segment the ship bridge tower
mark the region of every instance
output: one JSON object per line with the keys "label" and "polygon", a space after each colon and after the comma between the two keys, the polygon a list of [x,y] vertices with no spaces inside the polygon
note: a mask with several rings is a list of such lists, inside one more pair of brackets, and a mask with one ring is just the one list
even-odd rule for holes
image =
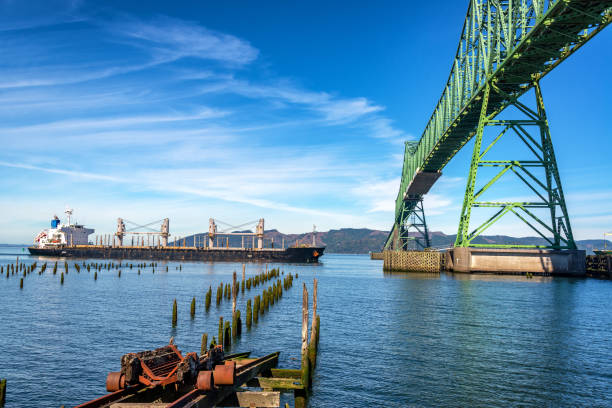
{"label": "ship bridge tower", "polygon": [[71,222],[71,217],[73,213],[73,209],[67,207],[66,206],[65,213],[67,216],[68,222],[68,226],[72,225]]}
{"label": "ship bridge tower", "polygon": [[262,249],[263,247],[264,227],[264,218],[260,218],[256,228],[256,233],[258,241],[258,249]]}
{"label": "ship bridge tower", "polygon": [[217,227],[213,218],[210,218],[209,221],[209,235],[208,233],[209,239],[209,248],[214,248],[214,240],[217,233]]}
{"label": "ship bridge tower", "polygon": [[161,235],[160,233],[161,239],[161,245],[165,248],[168,244],[169,230],[169,218],[164,218],[161,227]]}
{"label": "ship bridge tower", "polygon": [[118,246],[123,246],[123,240],[126,230],[125,224],[122,218],[118,218],[117,221],[117,231],[115,235],[116,235],[118,242]]}

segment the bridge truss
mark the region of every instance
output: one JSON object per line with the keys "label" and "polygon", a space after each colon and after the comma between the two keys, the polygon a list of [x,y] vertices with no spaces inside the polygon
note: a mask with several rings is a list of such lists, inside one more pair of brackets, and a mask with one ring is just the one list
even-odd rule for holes
{"label": "bridge truss", "polygon": [[[493,245],[476,244],[473,240],[506,214],[513,214],[546,240],[546,244],[539,247],[557,249],[574,249],[575,245],[568,216],[545,112],[539,81],[605,27],[612,21],[612,0],[471,0],[453,65],[444,91],[417,144],[407,143],[405,151],[401,182],[396,202],[394,224],[385,244],[385,249],[405,249],[405,243],[401,238],[412,216],[422,210],[422,199],[441,174],[441,170],[469,140],[476,138],[455,246],[474,246],[497,247]],[[506,173],[513,173],[541,199],[536,202],[523,202],[479,201],[480,195],[491,188]],[[507,133],[515,133],[535,155],[532,161],[521,160],[487,161],[483,157]],[[498,210],[487,221],[470,231],[472,208],[494,207]],[[497,167],[501,171],[480,189],[475,190],[478,169],[483,167]],[[501,133],[481,152],[484,129],[491,126],[501,127]],[[522,116],[502,121],[494,119],[510,105],[519,111]],[[531,89],[535,90],[536,108],[530,108],[518,100]],[[548,209],[550,219],[545,220],[533,213],[533,208]],[[544,170],[544,176],[535,176],[530,167],[538,167]],[[534,138],[532,127],[538,134]]]}

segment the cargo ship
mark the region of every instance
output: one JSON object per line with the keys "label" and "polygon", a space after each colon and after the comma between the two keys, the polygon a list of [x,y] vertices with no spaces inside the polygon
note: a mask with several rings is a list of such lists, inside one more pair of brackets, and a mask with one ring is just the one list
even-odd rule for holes
{"label": "cargo ship", "polygon": [[[126,229],[124,219],[118,218],[117,233],[97,236],[91,242],[88,237],[96,231],[80,224],[71,222],[72,209],[66,209],[68,222],[64,225],[56,215],[51,221],[51,227],[40,232],[36,237],[33,245],[28,248],[30,254],[38,256],[103,259],[183,260],[188,261],[268,262],[291,263],[317,263],[326,247],[315,245],[315,236],[314,231],[312,245],[297,242],[286,248],[283,241],[280,248],[275,248],[273,239],[267,239],[264,235],[264,219],[257,221],[256,232],[219,232],[214,219],[209,219],[209,232],[203,236],[197,235],[168,242],[169,234],[169,219],[163,219],[160,231],[133,231]],[[230,238],[241,238],[241,247],[230,246]],[[125,242],[126,235],[132,235],[131,244]]]}

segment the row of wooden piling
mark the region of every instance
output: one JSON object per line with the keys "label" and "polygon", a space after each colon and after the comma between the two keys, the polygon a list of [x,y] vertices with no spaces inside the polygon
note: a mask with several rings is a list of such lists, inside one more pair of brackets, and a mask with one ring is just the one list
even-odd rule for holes
{"label": "row of wooden piling", "polygon": [[[23,289],[24,283],[24,279],[34,271],[36,270],[37,266],[37,261],[29,265],[19,262],[18,256],[15,264],[7,264],[5,271],[4,265],[0,266],[0,276],[6,275],[7,280],[12,276],[19,276],[21,271],[20,285],[20,289]],[[46,270],[46,263],[44,267]]]}
{"label": "row of wooden piling", "polygon": [[[256,296],[252,299],[247,299],[246,310],[246,317],[245,326],[249,331],[253,324],[257,324],[259,319],[259,314],[263,315],[269,310],[270,306],[275,304],[282,297],[283,291],[283,286],[287,291],[292,285],[294,277],[292,274],[287,274],[281,282],[280,278],[267,288],[263,290],[262,294]],[[236,299],[241,287],[237,282],[236,275],[234,271],[231,294],[232,296],[232,321],[224,320],[223,316],[219,317],[217,337],[213,337],[209,347],[219,344],[223,345],[227,349],[231,348],[232,343],[241,336],[243,324],[242,319],[241,312],[236,306]],[[205,353],[208,348],[208,333],[202,335],[201,353]],[[278,270],[273,270],[265,277],[264,281],[280,275]],[[176,299],[173,304],[173,324],[175,324]],[[242,288],[246,286],[246,281],[243,275]],[[192,301],[192,305],[194,305],[195,297]],[[222,282],[220,286],[224,286]],[[254,303],[254,307],[250,306]],[[210,287],[207,296],[211,289]]]}
{"label": "row of wooden piling", "polygon": [[[141,273],[141,268],[151,267],[154,274],[155,269],[158,265],[157,262],[143,263],[139,263],[135,264],[131,263],[115,262],[97,262],[85,263],[84,261],[80,264],[75,262],[73,267],[79,274],[82,267],[89,272],[94,269],[94,281],[98,280],[98,272],[105,270],[110,271],[114,269],[117,270],[117,277],[121,279],[122,269],[132,269],[137,268],[139,276]],[[20,288],[23,289],[24,285],[24,279],[38,268],[37,262],[27,265],[17,259],[15,264],[9,264],[0,266],[0,276],[6,276],[7,279],[13,276],[21,274],[20,283]],[[60,270],[60,284],[64,285],[65,275],[69,275],[70,264],[65,260],[62,272],[59,261],[55,261],[52,270],[53,275],[57,275]],[[46,262],[39,268],[38,275],[42,275],[46,271],[48,263]],[[182,270],[182,264],[175,267],[178,270]],[[166,266],[166,272],[168,272],[168,266]]]}
{"label": "row of wooden piling", "polygon": [[[237,281],[236,276],[236,272],[233,273],[233,283],[226,283],[220,282],[218,287],[216,289],[216,305],[219,307],[223,299],[230,300],[234,294],[241,292],[244,294],[245,290],[249,291],[253,288],[263,283],[280,276],[281,273],[279,268],[274,268],[266,271],[256,275],[247,279],[245,275],[246,265],[243,264],[242,276],[242,280],[240,284]],[[209,288],[205,294],[204,301],[205,310],[208,312],[210,308],[212,299],[212,286],[209,286]],[[197,302],[196,301],[196,297],[192,297],[190,312],[192,319],[195,318]],[[173,308],[173,314],[172,325],[175,326],[177,322],[174,317],[174,305]],[[173,302],[177,302],[175,298]]]}

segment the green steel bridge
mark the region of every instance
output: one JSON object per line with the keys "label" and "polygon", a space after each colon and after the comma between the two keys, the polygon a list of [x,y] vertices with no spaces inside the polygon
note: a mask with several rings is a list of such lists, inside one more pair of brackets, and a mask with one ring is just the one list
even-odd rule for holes
{"label": "green steel bridge", "polygon": [[[612,21],[612,0],[470,0],[454,62],[445,88],[418,142],[406,142],[401,182],[396,202],[394,224],[383,249],[405,250],[410,247],[425,248],[430,246],[422,198],[440,176],[443,168],[468,141],[475,139],[455,247],[576,249],[550,134],[539,81]],[[539,246],[479,244],[473,241],[488,228],[503,217],[511,214],[535,231],[547,244]],[[513,174],[537,199],[530,201],[483,201],[483,193],[492,191],[504,174]],[[514,136],[530,153],[530,160],[487,160],[499,141]],[[486,210],[487,214],[470,229],[470,218],[477,212]],[[478,170],[484,168],[493,174],[477,182]]]}

